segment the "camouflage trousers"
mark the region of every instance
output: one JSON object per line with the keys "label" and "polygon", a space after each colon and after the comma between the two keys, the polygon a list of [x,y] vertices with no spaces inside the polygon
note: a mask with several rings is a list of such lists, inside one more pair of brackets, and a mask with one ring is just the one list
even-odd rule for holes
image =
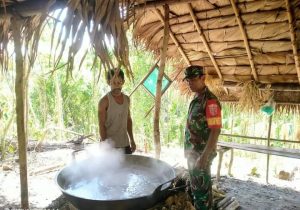
{"label": "camouflage trousers", "polygon": [[201,150],[200,152],[198,151],[192,150],[187,157],[187,163],[190,177],[190,181],[191,189],[193,195],[194,205],[197,210],[209,210],[213,209],[212,183],[210,169],[213,158],[216,156],[216,153],[212,154],[207,165],[206,169],[201,170],[195,167],[196,162],[199,156],[200,158],[201,154]]}

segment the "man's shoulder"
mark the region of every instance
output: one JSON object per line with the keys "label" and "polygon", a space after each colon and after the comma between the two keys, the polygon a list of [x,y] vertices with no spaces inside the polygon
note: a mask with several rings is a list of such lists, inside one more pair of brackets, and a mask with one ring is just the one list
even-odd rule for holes
{"label": "man's shoulder", "polygon": [[108,95],[107,94],[105,95],[99,100],[99,104],[104,104],[108,103]]}
{"label": "man's shoulder", "polygon": [[127,94],[123,93],[122,93],[124,97],[128,99],[129,101],[130,99],[130,98]]}
{"label": "man's shoulder", "polygon": [[215,100],[219,101],[218,97],[210,90],[207,88],[206,90],[207,94],[206,94],[208,99],[217,99]]}

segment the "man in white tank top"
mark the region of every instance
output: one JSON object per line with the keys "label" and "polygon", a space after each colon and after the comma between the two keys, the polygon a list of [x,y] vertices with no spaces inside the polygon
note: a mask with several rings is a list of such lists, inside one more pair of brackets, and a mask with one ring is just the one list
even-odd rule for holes
{"label": "man in white tank top", "polygon": [[99,124],[100,142],[110,138],[113,142],[116,148],[123,148],[126,154],[131,154],[135,151],[136,147],[133,135],[132,128],[132,121],[130,113],[130,101],[128,96],[122,93],[122,88],[124,84],[125,80],[123,71],[119,69],[115,69],[107,72],[106,78],[109,85],[112,90],[102,98],[101,98],[98,104],[98,120]]}

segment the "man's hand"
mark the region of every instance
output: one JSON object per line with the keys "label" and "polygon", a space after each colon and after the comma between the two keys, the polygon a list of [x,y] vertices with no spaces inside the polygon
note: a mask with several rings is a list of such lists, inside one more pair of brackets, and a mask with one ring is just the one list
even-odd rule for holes
{"label": "man's hand", "polygon": [[206,169],[208,166],[208,157],[205,153],[201,153],[203,154],[197,159],[196,164],[196,168],[201,169]]}
{"label": "man's hand", "polygon": [[130,144],[131,149],[132,153],[134,153],[136,149],[136,145],[134,141],[131,141]]}

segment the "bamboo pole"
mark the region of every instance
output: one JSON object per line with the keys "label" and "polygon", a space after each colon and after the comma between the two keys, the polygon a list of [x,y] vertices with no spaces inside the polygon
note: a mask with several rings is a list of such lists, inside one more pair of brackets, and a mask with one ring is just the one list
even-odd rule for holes
{"label": "bamboo pole", "polygon": [[[261,84],[280,83],[297,83],[299,82],[296,74],[291,75],[285,74],[286,75],[281,74],[283,75],[263,75],[258,77]],[[243,82],[251,80],[251,75],[223,75],[224,81],[239,82]],[[211,77],[212,75],[212,78],[218,78],[218,75],[214,74],[210,74]]]}
{"label": "bamboo pole", "polygon": [[134,5],[134,9],[137,10],[142,10],[154,8],[166,5],[173,5],[184,4],[192,2],[198,1],[200,0],[162,0],[158,1],[146,1],[140,4]]}
{"label": "bamboo pole", "polygon": [[195,25],[198,32],[200,36],[201,40],[204,45],[207,52],[219,77],[222,81],[223,77],[220,70],[218,65],[214,57],[206,39],[203,33],[199,23],[196,17],[192,8],[191,3],[187,4],[189,11],[190,15],[191,15],[194,25]]}
{"label": "bamboo pole", "polygon": [[164,19],[164,29],[163,46],[161,50],[161,59],[157,81],[156,92],[155,103],[154,124],[154,135],[155,153],[155,157],[159,159],[161,150],[160,139],[159,121],[160,115],[161,98],[162,90],[162,81],[164,73],[165,67],[166,55],[169,38],[169,7],[168,5],[164,5],[164,14],[165,12]]}
{"label": "bamboo pole", "polygon": [[[176,80],[179,75],[184,69],[181,69],[181,70],[177,72],[177,73],[173,79],[174,80],[171,80],[165,88],[166,91],[173,83],[173,81],[177,81]],[[146,112],[145,117],[146,118],[150,113],[154,107],[156,105],[154,105]]]}
{"label": "bamboo pole", "polygon": [[12,31],[14,43],[14,49],[16,57],[15,59],[16,67],[16,78],[15,83],[16,103],[17,124],[18,146],[19,160],[20,172],[21,204],[21,208],[25,209],[29,209],[28,192],[27,167],[27,140],[25,111],[26,113],[25,106],[25,86],[24,88],[25,83],[24,78],[25,80],[25,75],[24,62],[22,52],[22,42],[21,31],[22,27],[21,20],[13,17]]}
{"label": "bamboo pole", "polygon": [[[169,30],[169,34],[173,41],[177,47],[179,51],[186,63],[186,64],[191,65],[190,61],[189,60],[182,47],[175,36],[171,30]],[[164,19],[159,10],[157,9],[155,10],[159,18],[164,25]]]}
{"label": "bamboo pole", "polygon": [[290,6],[289,0],[285,0],[286,4],[288,18],[290,34],[291,34],[291,41],[293,52],[295,63],[295,67],[297,72],[298,78],[299,84],[300,82],[300,70],[299,57],[297,51],[297,44],[296,35],[294,29],[293,23],[293,19]]}
{"label": "bamboo pole", "polygon": [[[267,142],[267,146],[270,147],[270,138],[271,134],[272,122],[272,114],[269,118],[269,124],[268,133]],[[266,178],[266,183],[269,183],[269,168],[270,154],[267,154],[267,163]]]}
{"label": "bamboo pole", "polygon": [[[258,87],[261,90],[272,90],[284,92],[299,92],[300,90],[300,85],[297,83],[292,84],[284,83],[282,84],[275,84],[269,85],[263,84],[259,84]],[[238,85],[241,83],[233,82],[225,82],[224,81],[223,86],[229,88],[233,88],[235,89],[240,87],[241,89],[242,87]]]}
{"label": "bamboo pole", "polygon": [[246,32],[241,19],[240,16],[238,9],[234,1],[235,0],[230,0],[230,2],[234,11],[240,30],[241,31],[244,42],[244,43],[248,57],[250,63],[252,74],[256,82],[257,80],[258,82],[258,78],[254,63],[254,62],[251,51],[250,49],[248,40]]}

